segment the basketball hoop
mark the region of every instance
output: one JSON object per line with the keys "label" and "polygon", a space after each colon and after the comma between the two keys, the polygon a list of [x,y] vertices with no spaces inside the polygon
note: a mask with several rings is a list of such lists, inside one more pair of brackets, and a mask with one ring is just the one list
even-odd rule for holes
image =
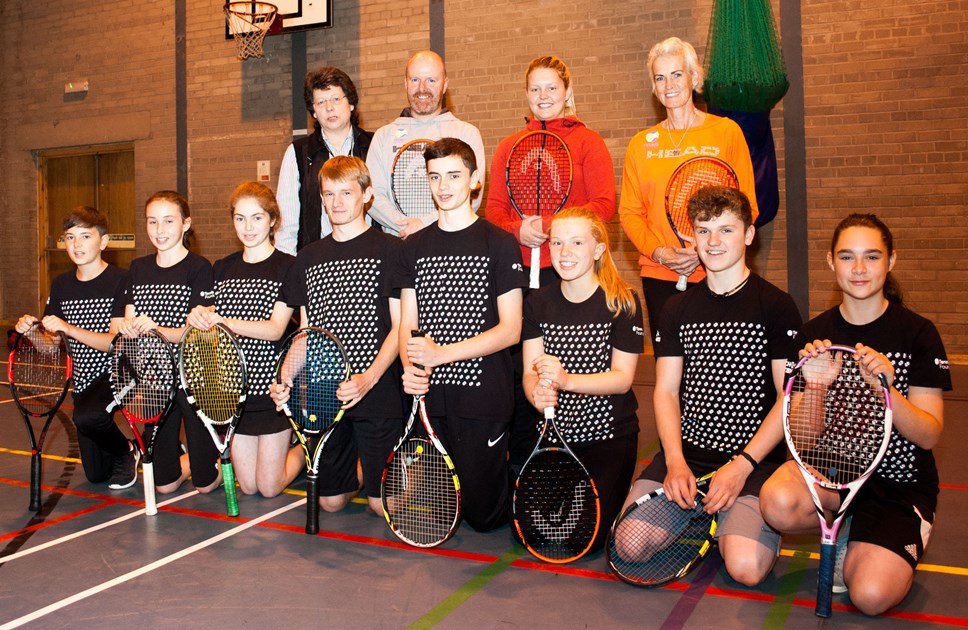
{"label": "basketball hoop", "polygon": [[244,60],[250,57],[255,58],[264,58],[263,40],[275,21],[278,9],[275,5],[265,2],[229,2],[224,5],[224,11],[229,29],[233,36],[238,48],[238,60]]}

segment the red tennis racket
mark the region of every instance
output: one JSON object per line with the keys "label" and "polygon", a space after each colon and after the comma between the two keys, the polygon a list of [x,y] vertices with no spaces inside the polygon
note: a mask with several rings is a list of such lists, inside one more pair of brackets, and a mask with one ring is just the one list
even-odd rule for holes
{"label": "red tennis racket", "polygon": [[[665,206],[667,219],[682,247],[686,245],[686,238],[694,239],[694,230],[688,216],[688,203],[695,192],[703,188],[713,186],[739,187],[738,179],[732,168],[723,160],[711,157],[694,157],[684,162],[675,170],[668,183],[665,196]],[[675,287],[681,292],[687,289],[687,276],[681,274]]]}

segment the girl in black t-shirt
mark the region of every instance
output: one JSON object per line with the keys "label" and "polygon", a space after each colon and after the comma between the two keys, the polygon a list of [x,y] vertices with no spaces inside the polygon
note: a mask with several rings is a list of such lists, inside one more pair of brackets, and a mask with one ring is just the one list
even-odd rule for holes
{"label": "girl in black t-shirt", "polygon": [[[133,260],[130,269],[130,289],[126,298],[125,318],[120,327],[121,334],[133,337],[153,328],[172,344],[178,343],[186,327],[186,316],[194,306],[211,304],[213,293],[212,269],[209,261],[187,249],[191,226],[190,208],[184,197],[173,191],[159,191],[149,197],[146,203],[146,226],[149,239],[157,253]],[[165,421],[161,424],[154,448],[154,463],[157,491],[161,493],[174,492],[190,474],[194,485],[201,493],[210,492],[221,484],[221,472],[217,465],[218,453],[207,431],[194,414],[183,393],[180,389],[176,395],[176,402]],[[189,457],[182,456],[178,439],[183,416]]]}
{"label": "girl in black t-shirt", "polygon": [[[550,230],[551,263],[562,280],[530,293],[525,300],[523,329],[524,393],[536,408],[556,407],[556,426],[594,479],[601,499],[601,523],[610,524],[618,513],[634,472],[638,430],[637,403],[631,388],[639,354],[643,351],[643,319],[638,299],[631,287],[620,278],[610,255],[606,228],[600,217],[588,209],[576,207],[563,210],[554,218]],[[609,527],[603,526],[593,547],[599,548]]]}
{"label": "girl in black t-shirt", "polygon": [[272,190],[258,182],[245,182],[236,187],[231,199],[230,208],[234,229],[244,249],[216,262],[214,266],[215,305],[197,305],[188,316],[188,324],[205,331],[219,322],[237,334],[246,360],[248,391],[244,411],[231,445],[232,458],[238,482],[243,492],[271,497],[281,493],[303,469],[305,461],[301,449],[290,449],[291,428],[286,416],[277,410],[269,397],[269,386],[272,381],[278,344],[294,312],[280,297],[283,283],[295,258],[274,248],[274,233],[281,221],[280,210]]}
{"label": "girl in black t-shirt", "polygon": [[[939,441],[943,425],[943,391],[952,389],[947,358],[939,335],[933,323],[905,308],[891,271],[896,260],[891,231],[873,214],[852,214],[836,227],[827,260],[843,293],[843,303],[805,323],[798,335],[809,342],[798,352],[802,356],[823,354],[832,344],[855,346],[855,358],[873,375],[883,374],[889,383],[893,413],[893,430],[886,455],[848,509],[848,518],[840,530],[834,580],[835,593],[850,590],[851,602],[867,615],[878,615],[899,604],[912,587],[916,565],[922,559],[934,521],[938,489],[937,471],[931,449]],[[767,522],[785,534],[818,530],[816,511],[804,481],[794,462],[785,463],[761,488],[761,509]],[[842,499],[837,492],[818,489],[825,508],[836,511]]]}

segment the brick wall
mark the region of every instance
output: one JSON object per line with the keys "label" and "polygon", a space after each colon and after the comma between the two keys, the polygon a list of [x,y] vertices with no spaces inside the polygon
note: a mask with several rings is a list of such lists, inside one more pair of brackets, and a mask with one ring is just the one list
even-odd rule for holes
{"label": "brick wall", "polygon": [[[803,4],[803,30],[810,255],[809,267],[811,315],[832,303],[836,293],[823,260],[832,227],[847,211],[875,210],[894,228],[899,250],[898,274],[912,306],[937,322],[951,354],[968,354],[968,278],[959,265],[966,252],[968,186],[965,130],[968,112],[960,97],[966,85],[968,19],[964,1],[888,1],[869,3],[821,1]],[[28,3],[1,3],[0,16],[7,27],[2,52],[6,73],[0,89],[0,211],[23,230],[0,251],[0,317],[9,321],[37,302],[36,169],[31,150],[129,140],[135,144],[137,216],[151,191],[175,187],[174,3],[115,2],[84,10],[45,0]],[[489,156],[502,138],[520,127],[527,112],[522,75],[530,58],[551,52],[564,58],[572,70],[579,117],[603,136],[613,158],[617,186],[626,144],[635,132],[662,119],[662,111],[649,92],[645,60],[651,44],[673,33],[695,43],[702,58],[708,29],[710,2],[659,0],[650,3],[452,0],[445,4],[445,43],[450,81],[449,103],[458,116],[480,127]],[[187,105],[190,197],[201,253],[214,260],[238,248],[225,209],[230,192],[239,181],[254,179],[256,160],[272,160],[272,188],[291,132],[291,83],[291,37],[267,38],[268,60],[237,61],[233,42],[225,40],[221,1],[187,0]],[[353,77],[360,92],[362,126],[373,130],[395,117],[406,102],[402,82],[404,64],[411,52],[430,45],[428,1],[334,0],[335,28],[307,32],[307,66],[338,65]],[[760,232],[753,267],[777,284],[786,287],[786,224],[782,204],[779,218]],[[620,268],[637,287],[637,255],[616,221],[611,225]],[[80,78],[91,81],[91,92],[82,100],[64,100],[63,83]],[[783,193],[783,128],[779,107],[773,115]],[[56,41],[58,45],[38,47],[40,41]]]}

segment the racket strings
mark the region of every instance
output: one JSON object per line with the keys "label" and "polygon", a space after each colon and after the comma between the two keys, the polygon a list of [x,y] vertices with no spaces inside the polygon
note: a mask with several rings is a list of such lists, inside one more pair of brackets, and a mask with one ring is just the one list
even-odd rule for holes
{"label": "racket strings", "polygon": [[388,465],[384,487],[384,500],[391,525],[400,537],[420,546],[430,546],[442,542],[448,538],[458,517],[459,511],[459,500],[452,470],[445,458],[429,441],[421,438],[413,438],[401,445]]}
{"label": "racket strings", "polygon": [[120,337],[115,343],[115,350],[112,357],[111,382],[121,404],[134,417],[141,420],[147,420],[157,417],[165,411],[171,397],[176,380],[175,365],[166,341],[154,335],[144,335],[134,338]]}
{"label": "racket strings", "polygon": [[224,331],[214,328],[208,331],[193,329],[181,347],[181,360],[188,392],[193,396],[199,409],[215,424],[228,423],[234,416],[245,388],[242,358],[237,347]]}
{"label": "racket strings", "polygon": [[564,143],[558,138],[545,134],[529,134],[521,139],[512,149],[508,162],[507,178],[510,197],[517,207],[526,215],[550,216],[556,212],[569,194],[572,175],[572,167],[570,154]]}
{"label": "racket strings", "polygon": [[8,377],[19,401],[25,406],[41,408],[48,411],[58,405],[64,391],[66,382],[69,377],[69,357],[67,351],[60,342],[60,336],[47,334],[43,344],[36,344],[24,337],[19,341],[10,358],[9,372]]}
{"label": "racket strings", "polygon": [[430,143],[425,141],[414,141],[400,150],[395,159],[392,169],[391,184],[393,195],[401,211],[409,217],[422,217],[430,215],[435,212],[436,208],[429,186],[424,152]]}
{"label": "racket strings", "polygon": [[693,161],[687,161],[678,169],[669,185],[666,202],[668,212],[681,236],[694,237],[694,230],[688,216],[688,202],[697,191],[703,188],[713,186],[723,186],[738,188],[738,180],[728,165],[709,159],[700,159]]}
{"label": "racket strings", "polygon": [[862,373],[859,364],[849,356],[842,356],[835,360],[811,360],[794,377],[788,423],[791,441],[801,460],[819,479],[830,484],[843,485],[862,477],[876,461],[885,437],[886,428],[884,421],[886,406],[883,390],[877,382]]}
{"label": "racket strings", "polygon": [[292,417],[306,432],[320,432],[332,425],[340,412],[343,403],[335,396],[339,386],[348,377],[348,368],[344,353],[335,339],[319,330],[306,330],[294,339],[290,347],[298,355],[288,357],[286,361],[291,361],[297,366],[291,380],[293,384],[290,393],[289,405],[293,412]]}
{"label": "racket strings", "polygon": [[515,518],[524,543],[543,557],[558,560],[573,559],[586,551],[597,533],[599,518],[598,497],[592,481],[579,462],[563,451],[550,450],[534,454],[518,478],[514,500]]}
{"label": "racket strings", "polygon": [[715,529],[715,520],[713,515],[706,514],[699,503],[692,509],[683,509],[660,493],[633,506],[619,519],[610,539],[607,554],[611,565],[623,579],[645,586],[662,584],[683,576],[694,563],[703,556],[710,546]]}

